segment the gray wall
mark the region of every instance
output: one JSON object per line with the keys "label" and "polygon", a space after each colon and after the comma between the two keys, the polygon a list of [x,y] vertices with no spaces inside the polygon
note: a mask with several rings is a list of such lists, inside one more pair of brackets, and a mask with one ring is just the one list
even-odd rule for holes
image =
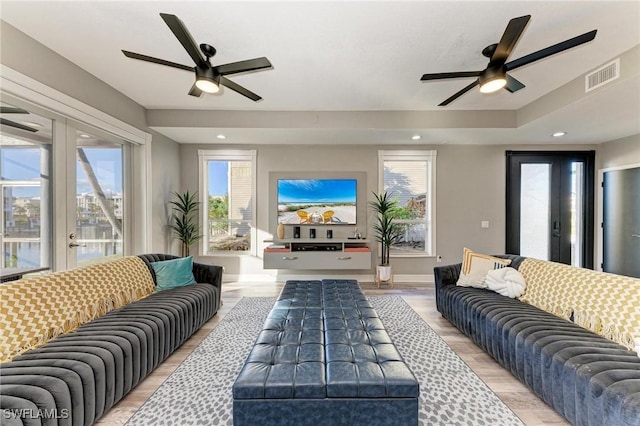
{"label": "gray wall", "polygon": [[[597,145],[547,145],[525,146],[521,145],[461,146],[438,145],[418,147],[437,150],[436,243],[437,254],[443,256],[442,265],[461,261],[463,247],[488,253],[503,253],[505,238],[505,150],[595,150]],[[417,149],[416,145],[406,146],[356,146],[334,145],[330,146],[238,145],[180,145],[181,189],[197,190],[198,186],[197,149],[257,149],[257,195],[258,257],[246,256],[240,258],[223,256],[199,258],[203,261],[224,265],[228,274],[261,273],[263,239],[275,234],[275,223],[269,223],[269,172],[318,171],[327,172],[358,171],[367,173],[367,196],[370,201],[372,191],[377,191],[378,149]],[[436,264],[435,258],[393,258],[392,263],[397,274],[431,275]],[[490,227],[484,230],[480,225],[483,220],[490,221]],[[367,221],[371,224],[370,214]]]}
{"label": "gray wall", "polygon": [[178,159],[180,154],[179,145],[172,140],[152,130],[152,181],[151,234],[152,232],[150,252],[179,254],[179,245],[172,237],[168,226],[171,210],[169,204],[172,198],[171,193],[175,191],[180,191],[180,173]]}
{"label": "gray wall", "polygon": [[608,142],[598,145],[597,150],[598,161],[597,162],[599,169],[605,168],[625,166],[632,164],[640,163],[640,134]]}

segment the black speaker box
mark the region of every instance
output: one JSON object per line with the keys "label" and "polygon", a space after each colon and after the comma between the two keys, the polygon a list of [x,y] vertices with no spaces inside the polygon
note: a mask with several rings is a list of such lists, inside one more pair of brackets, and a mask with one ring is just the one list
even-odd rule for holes
{"label": "black speaker box", "polygon": [[300,238],[300,230],[301,230],[300,226],[294,226],[293,231],[293,237],[296,238]]}

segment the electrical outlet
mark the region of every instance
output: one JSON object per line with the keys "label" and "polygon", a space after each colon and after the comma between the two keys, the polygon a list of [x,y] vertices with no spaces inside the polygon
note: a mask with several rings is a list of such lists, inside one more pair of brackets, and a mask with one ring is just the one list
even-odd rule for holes
{"label": "electrical outlet", "polygon": [[437,263],[441,263],[442,261],[442,256],[438,255],[436,257],[436,261]]}

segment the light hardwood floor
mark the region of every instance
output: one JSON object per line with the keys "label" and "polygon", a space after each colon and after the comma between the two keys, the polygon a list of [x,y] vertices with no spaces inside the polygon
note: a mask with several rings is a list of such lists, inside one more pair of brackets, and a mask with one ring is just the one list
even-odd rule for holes
{"label": "light hardwood floor", "polygon": [[[440,315],[435,306],[435,297],[433,285],[397,283],[393,289],[386,287],[379,289],[372,283],[360,283],[367,295],[399,295],[432,327],[473,370],[527,426],[544,425],[569,425],[567,421],[542,401],[517,379],[503,368]],[[224,283],[222,296],[224,304],[216,315],[120,402],[101,418],[98,424],[112,426],[124,424],[193,350],[239,301],[243,297],[276,297],[279,293],[283,283],[264,282],[242,283]]]}

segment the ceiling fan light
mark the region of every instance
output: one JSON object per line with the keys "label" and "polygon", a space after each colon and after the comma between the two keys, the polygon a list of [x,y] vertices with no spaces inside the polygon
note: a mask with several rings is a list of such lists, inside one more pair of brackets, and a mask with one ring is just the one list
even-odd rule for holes
{"label": "ceiling fan light", "polygon": [[196,87],[204,92],[209,93],[217,93],[219,90],[219,86],[214,80],[205,78],[206,77],[201,77],[196,80]]}
{"label": "ceiling fan light", "polygon": [[501,89],[506,86],[506,72],[503,66],[498,68],[488,68],[482,72],[479,78],[480,90],[483,93],[492,93]]}
{"label": "ceiling fan light", "polygon": [[492,80],[486,82],[482,85],[480,87],[480,91],[483,93],[492,93],[497,91],[503,88],[506,84],[506,79],[504,78],[499,78],[499,77]]}
{"label": "ceiling fan light", "polygon": [[202,69],[198,66],[196,69],[196,81],[195,83],[196,87],[206,93],[215,93],[219,92],[219,84],[220,76],[216,74],[212,68]]}

